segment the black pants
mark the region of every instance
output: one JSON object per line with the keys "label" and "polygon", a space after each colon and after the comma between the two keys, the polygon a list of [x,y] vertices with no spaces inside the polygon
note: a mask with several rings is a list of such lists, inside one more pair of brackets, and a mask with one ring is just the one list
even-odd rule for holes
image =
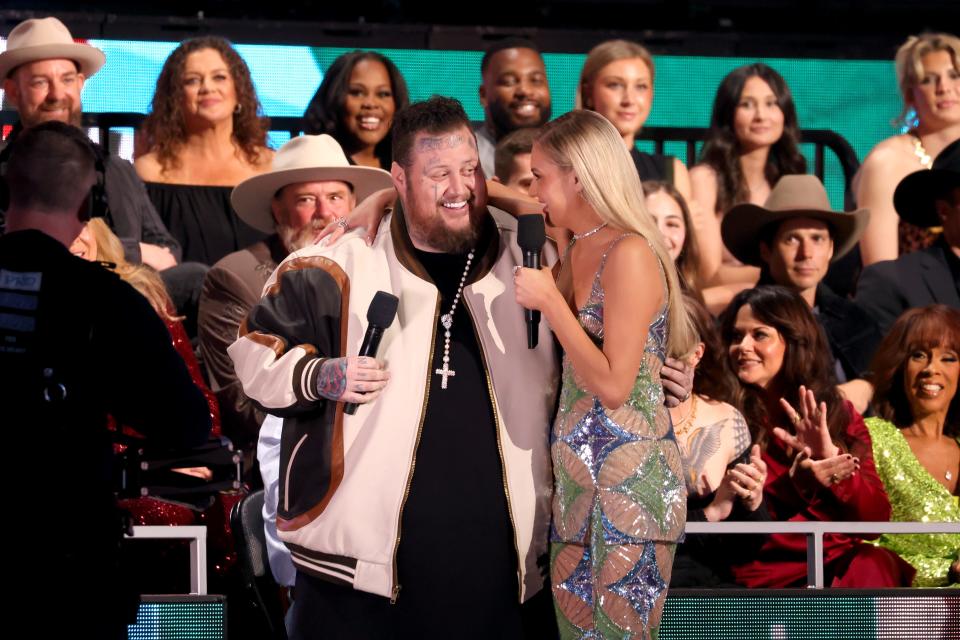
{"label": "black pants", "polygon": [[491,616],[484,611],[470,611],[469,603],[451,601],[448,597],[457,594],[438,594],[435,604],[428,611],[409,603],[417,600],[405,599],[402,591],[395,605],[389,599],[312,577],[298,571],[295,592],[295,605],[291,627],[291,640],[365,640],[448,639],[555,640],[558,635],[549,587],[544,588],[524,604],[518,605],[515,616]]}

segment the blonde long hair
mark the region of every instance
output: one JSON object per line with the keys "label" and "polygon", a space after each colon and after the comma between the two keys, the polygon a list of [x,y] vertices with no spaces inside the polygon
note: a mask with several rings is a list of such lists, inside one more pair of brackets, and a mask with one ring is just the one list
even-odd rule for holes
{"label": "blonde long hair", "polygon": [[667,281],[668,295],[668,353],[684,353],[697,341],[696,332],[685,307],[676,268],[665,247],[653,218],[646,209],[644,195],[638,174],[620,135],[612,124],[601,115],[587,110],[574,110],[546,124],[536,142],[558,167],[566,171],[573,170],[583,187],[583,196],[603,221],[613,227],[639,234],[646,239],[658,259]]}
{"label": "blonde long hair", "polygon": [[632,41],[619,39],[605,41],[597,45],[589,52],[582,68],[575,95],[575,109],[594,109],[593,105],[589,104],[591,91],[597,75],[604,67],[613,62],[624,59],[641,59],[649,69],[651,85],[654,81],[655,71],[653,59],[650,53],[644,46]]}
{"label": "blonde long hair", "polygon": [[112,270],[145,297],[160,317],[167,323],[184,319],[173,314],[175,308],[162,280],[157,271],[146,265],[134,265],[126,260],[122,244],[102,218],[92,218],[87,224],[96,244],[98,261],[115,265]]}

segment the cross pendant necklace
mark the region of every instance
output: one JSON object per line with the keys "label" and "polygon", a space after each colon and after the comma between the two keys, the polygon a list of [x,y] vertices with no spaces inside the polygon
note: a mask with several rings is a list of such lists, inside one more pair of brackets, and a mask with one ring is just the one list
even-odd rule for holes
{"label": "cross pendant necklace", "polygon": [[449,367],[450,361],[450,345],[454,314],[459,302],[466,278],[469,272],[475,253],[471,250],[468,255],[466,265],[449,311],[440,318],[441,323],[444,328],[444,342],[442,362],[443,366],[435,370],[435,375],[441,375],[441,389],[444,390],[448,388],[448,378],[456,375],[455,371]]}

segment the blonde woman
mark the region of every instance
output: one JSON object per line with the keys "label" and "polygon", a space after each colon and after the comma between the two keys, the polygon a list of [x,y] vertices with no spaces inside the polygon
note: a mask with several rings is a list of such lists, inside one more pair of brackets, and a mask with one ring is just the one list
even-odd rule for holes
{"label": "blonde woman", "polygon": [[[641,179],[662,181],[676,188],[686,202],[691,202],[692,191],[689,173],[685,164],[676,157],[650,154],[635,148],[636,138],[651,113],[654,94],[655,68],[653,58],[647,49],[638,43],[625,40],[610,40],[598,44],[590,51],[582,69],[575,99],[576,107],[595,111],[611,122],[620,134]],[[694,207],[692,219],[695,225],[699,252],[703,257],[698,265],[698,280],[708,281],[720,266],[722,253],[722,242],[718,223],[711,210],[705,210],[707,215],[700,215],[700,210]]]}
{"label": "blonde woman", "polygon": [[869,153],[854,180],[854,190],[858,208],[870,208],[870,221],[860,241],[863,264],[867,265],[883,260],[896,259],[899,254],[928,246],[933,236],[924,237],[924,230],[900,221],[894,206],[893,196],[896,185],[910,173],[931,167],[933,159],[953,141],[960,139],[960,38],[944,32],[909,37],[896,53],[895,64],[897,79],[904,104],[900,119],[909,129],[906,133],[888,138],[877,144]]}
{"label": "blonde woman", "polygon": [[563,637],[648,638],[657,629],[670,578],[674,548],[684,529],[686,497],[681,460],[661,387],[660,370],[668,352],[679,352],[696,340],[683,304],[677,274],[651,216],[646,211],[639,178],[620,135],[608,120],[591,111],[575,110],[547,124],[533,147],[531,195],[538,199],[550,224],[571,230],[574,240],[562,263],[556,283],[549,270],[519,269],[515,277],[516,300],[526,308],[541,310],[564,350],[561,402],[553,430],[552,454],[555,480],[551,576],[559,626]]}

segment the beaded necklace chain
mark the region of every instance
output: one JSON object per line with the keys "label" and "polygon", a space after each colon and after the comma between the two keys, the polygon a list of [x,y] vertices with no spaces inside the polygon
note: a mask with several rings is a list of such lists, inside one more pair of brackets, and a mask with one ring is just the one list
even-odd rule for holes
{"label": "beaded necklace chain", "polygon": [[456,372],[449,367],[450,361],[449,353],[450,353],[451,330],[453,325],[454,314],[460,300],[462,291],[474,257],[474,253],[472,249],[468,254],[466,265],[456,292],[451,305],[449,312],[441,316],[440,321],[445,330],[444,335],[444,342],[442,362],[444,366],[435,370],[435,374],[441,376],[441,389],[445,390],[448,386],[448,378],[456,376]]}

